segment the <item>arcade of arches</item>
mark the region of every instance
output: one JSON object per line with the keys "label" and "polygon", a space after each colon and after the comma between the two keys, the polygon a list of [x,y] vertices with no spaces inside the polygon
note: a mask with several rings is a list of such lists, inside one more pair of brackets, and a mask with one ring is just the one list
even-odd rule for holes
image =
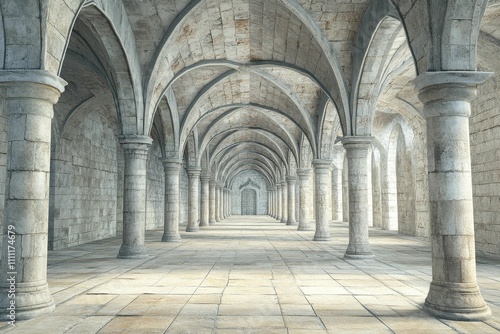
{"label": "arcade of arches", "polygon": [[[347,261],[370,261],[378,256],[370,247],[369,230],[395,230],[401,235],[426,239],[432,249],[432,280],[423,308],[438,318],[461,320],[488,320],[492,314],[476,283],[476,256],[500,257],[500,73],[500,1],[496,0],[170,0],[0,0],[0,216],[3,227],[0,314],[7,321],[9,264],[15,263],[17,320],[30,319],[52,311],[55,305],[47,283],[47,252],[120,236],[122,241],[116,253],[123,263],[148,256],[146,231],[162,229],[162,243],[182,242],[180,231],[201,234],[211,226],[233,215],[265,215],[305,233],[314,230],[313,242],[332,242],[331,222],[348,226],[349,240],[344,256]],[[8,246],[15,242],[15,253]]]}

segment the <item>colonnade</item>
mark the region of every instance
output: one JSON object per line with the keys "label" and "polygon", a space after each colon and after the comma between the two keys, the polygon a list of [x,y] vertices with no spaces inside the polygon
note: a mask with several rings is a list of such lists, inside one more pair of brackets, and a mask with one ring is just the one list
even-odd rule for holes
{"label": "colonnade", "polygon": [[[436,72],[422,75],[416,80],[427,121],[427,130],[432,253],[432,282],[425,306],[432,313],[444,318],[472,320],[488,319],[490,312],[479,291],[476,281],[468,117],[470,117],[470,100],[475,96],[476,86],[489,77],[486,73]],[[8,275],[12,275],[11,263],[15,263],[17,320],[31,318],[50,311],[55,307],[46,282],[49,192],[51,121],[55,104],[64,88],[64,81],[45,71],[13,71],[0,77],[0,83],[5,95],[5,108],[8,119],[7,185],[6,186],[2,258],[0,274],[0,290],[8,289]],[[126,259],[146,257],[145,237],[146,191],[146,162],[151,140],[148,136],[130,135],[119,138],[125,154],[123,229],[123,241],[117,257]],[[361,259],[373,257],[368,240],[368,219],[366,207],[368,189],[367,160],[371,137],[345,137],[343,141],[349,170],[349,244],[345,256],[349,259]],[[230,190],[204,174],[201,178],[202,197],[200,211],[198,207],[201,169],[189,168],[189,213],[187,231],[194,232],[201,226],[214,224],[230,216]],[[339,181],[338,172],[332,173],[332,160],[313,160],[315,216],[316,223],[314,241],[330,241],[329,222],[331,218],[331,174]],[[180,200],[179,173],[182,163],[177,159],[164,159],[165,177],[165,221],[162,242],[177,242],[181,240],[178,229]],[[271,191],[270,215],[288,225],[296,225],[296,177],[290,176],[281,179]],[[298,230],[309,230],[311,199],[307,195],[310,170],[299,168],[299,213]],[[15,235],[15,256],[11,262],[8,247],[11,235]],[[9,303],[6,294],[1,294],[0,305],[4,310]]]}

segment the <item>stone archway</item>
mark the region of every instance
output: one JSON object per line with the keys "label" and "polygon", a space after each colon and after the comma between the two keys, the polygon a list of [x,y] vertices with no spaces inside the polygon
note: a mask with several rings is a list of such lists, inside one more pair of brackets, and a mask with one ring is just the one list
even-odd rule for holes
{"label": "stone archway", "polygon": [[255,190],[253,189],[247,188],[242,190],[241,197],[241,214],[244,215],[256,215],[257,213],[257,194]]}

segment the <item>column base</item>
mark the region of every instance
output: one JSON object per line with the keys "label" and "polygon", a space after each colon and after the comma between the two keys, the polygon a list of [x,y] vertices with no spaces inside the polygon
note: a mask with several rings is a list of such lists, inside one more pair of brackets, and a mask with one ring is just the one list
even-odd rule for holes
{"label": "column base", "polygon": [[164,242],[180,242],[182,241],[181,237],[179,233],[167,233],[163,235],[161,241]]}
{"label": "column base", "polygon": [[281,223],[286,224],[287,222],[287,220],[283,219],[280,220]]}
{"label": "column base", "polygon": [[[16,283],[15,302],[15,310],[12,315],[9,309],[11,299],[9,299],[7,293],[2,293],[0,297],[0,322],[5,322],[32,319],[51,312],[55,309],[54,301],[50,293],[47,283]],[[0,286],[0,290],[5,291],[9,291],[9,286],[2,284]]]}
{"label": "column base", "polygon": [[296,226],[299,224],[295,221],[288,221],[286,225],[289,226]]}
{"label": "column base", "polygon": [[313,241],[330,241],[331,239],[331,237],[329,236],[317,236],[315,235],[313,239]]}
{"label": "column base", "polygon": [[198,226],[203,227],[209,226],[209,223],[207,222],[200,222],[200,225]]}
{"label": "column base", "polygon": [[299,231],[312,231],[315,229],[311,226],[301,226],[300,223],[297,229]]}
{"label": "column base", "polygon": [[209,226],[215,225],[216,224],[216,220],[214,219],[210,219],[209,222]]}
{"label": "column base", "polygon": [[350,254],[346,252],[344,255],[345,260],[346,259],[355,260],[359,260],[370,259],[375,258],[375,255],[372,253],[366,253]]}
{"label": "column base", "polygon": [[439,318],[462,321],[483,321],[491,318],[491,311],[481,295],[478,287],[476,283],[436,283],[432,282],[430,286],[430,290],[423,306],[425,311]]}
{"label": "column base", "polygon": [[140,246],[134,246],[122,245],[120,248],[117,258],[122,259],[140,259],[147,258],[148,256],[146,247],[142,245]]}
{"label": "column base", "polygon": [[190,227],[192,226],[187,226],[186,228],[186,232],[199,232],[199,228],[198,226]]}

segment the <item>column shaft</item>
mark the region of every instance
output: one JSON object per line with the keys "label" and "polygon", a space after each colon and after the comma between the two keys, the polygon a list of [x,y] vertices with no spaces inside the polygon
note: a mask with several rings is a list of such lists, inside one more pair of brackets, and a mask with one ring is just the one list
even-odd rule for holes
{"label": "column shaft", "polygon": [[293,176],[289,176],[287,177],[288,193],[288,214],[287,225],[293,226],[298,224],[297,223],[295,216],[295,188],[297,177]]}
{"label": "column shaft", "polygon": [[208,175],[204,175],[200,177],[201,185],[201,198],[200,221],[200,226],[209,226],[209,207],[210,195],[209,186],[210,176]]}
{"label": "column shaft", "polygon": [[220,222],[221,220],[221,215],[220,211],[221,203],[220,205],[221,199],[220,187],[216,182],[215,189],[215,200],[216,198],[215,205],[215,218],[216,222]]}
{"label": "column shaft", "polygon": [[371,198],[368,189],[368,156],[371,145],[372,137],[344,137],[343,144],[346,151],[346,156],[348,164],[349,205],[349,243],[345,255],[346,258],[355,259],[360,259],[369,258],[374,256],[370,249],[369,242],[369,218],[368,203]]}
{"label": "column shaft", "polygon": [[333,221],[338,221],[343,222],[343,205],[342,196],[343,198],[342,189],[342,176],[343,172],[342,168],[338,168],[334,164],[332,172],[332,194],[333,200],[332,217]]}
{"label": "column shaft", "polygon": [[309,195],[309,183],[308,181],[310,173],[310,169],[298,169],[297,172],[299,179],[299,222],[298,231],[307,231],[314,230],[310,223],[311,219],[310,214],[310,207],[311,205]]}
{"label": "column shaft", "polygon": [[281,221],[282,213],[282,188],[281,184],[278,183],[277,186],[277,193],[276,204],[277,214],[276,219],[280,221]]}
{"label": "column shaft", "polygon": [[476,280],[474,227],[469,134],[469,119],[471,112],[470,101],[475,97],[477,85],[485,81],[491,74],[478,72],[434,72],[421,75],[414,82],[420,91],[419,98],[424,104],[424,115],[427,121],[427,130],[431,233],[432,259],[432,281],[425,305],[427,311],[439,317],[455,320],[485,320],[491,317],[491,312],[481,295]]}
{"label": "column shaft", "polygon": [[329,176],[329,172],[331,167],[331,161],[327,160],[320,160],[318,159],[313,161],[315,176],[315,190],[316,212],[316,229],[313,241],[330,241],[330,233],[329,222],[331,214],[330,213],[330,199],[331,180]]}
{"label": "column shaft", "polygon": [[286,180],[284,179],[281,184],[282,196],[282,204],[281,223],[282,223],[286,224],[288,220],[288,188]]}
{"label": "column shaft", "polygon": [[[1,268],[0,273],[0,321],[6,321],[30,319],[52,311],[54,307],[54,302],[49,291],[46,278],[47,268],[48,228],[51,128],[51,120],[53,116],[53,105],[57,102],[65,84],[63,80],[45,71],[0,71],[0,94],[5,100],[5,109],[8,119],[8,128],[7,137],[8,145],[7,168]],[[8,298],[12,291],[12,286],[15,286],[15,298]],[[8,308],[12,307],[11,301],[15,302],[14,315]]]}
{"label": "column shaft", "polygon": [[210,180],[209,197],[209,224],[213,226],[216,222],[216,183],[212,180],[211,182]]}
{"label": "column shaft", "polygon": [[200,223],[199,218],[199,185],[201,170],[198,168],[190,168],[187,170],[188,176],[188,224],[186,228],[186,232],[198,232]]}
{"label": "column shaft", "polygon": [[162,237],[162,242],[180,242],[181,238],[179,232],[180,197],[180,171],[182,164],[182,159],[164,159],[163,161],[165,176],[164,226],[164,233]]}

